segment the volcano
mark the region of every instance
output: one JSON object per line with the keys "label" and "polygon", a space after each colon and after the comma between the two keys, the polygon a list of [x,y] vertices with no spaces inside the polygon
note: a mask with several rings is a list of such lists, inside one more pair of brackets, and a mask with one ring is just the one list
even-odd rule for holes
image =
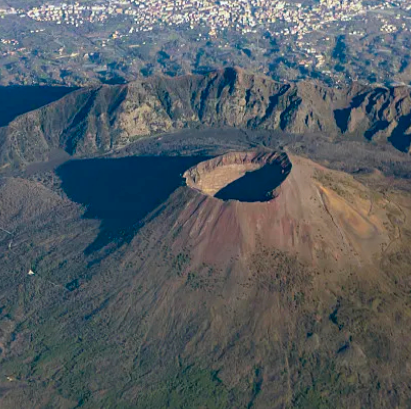
{"label": "volcano", "polygon": [[133,151],[124,150],[113,152],[110,157],[72,160],[53,170],[14,174],[0,180],[0,254],[0,262],[3,278],[0,282],[0,406],[5,409],[29,406],[35,408],[313,408],[408,407],[411,381],[411,316],[410,295],[411,192],[405,179],[388,177],[372,166],[381,154],[371,146],[359,169],[350,173],[330,168],[298,153],[296,146],[270,148],[263,145],[261,135],[244,134],[231,139],[221,130],[218,137],[197,139],[176,154],[175,141],[189,141],[189,136],[172,134],[137,142]]}
{"label": "volcano", "polygon": [[[340,263],[369,261],[375,256],[374,251],[388,245],[390,241],[386,227],[389,222],[382,204],[376,207],[369,198],[370,194],[365,187],[343,173],[331,171],[309,160],[285,153],[249,151],[245,152],[232,152],[200,163],[186,171],[183,176],[191,193],[178,220],[179,225],[172,227],[180,229],[182,225],[186,230],[184,236],[189,237],[201,251],[201,256],[209,261],[217,256],[222,259],[230,253],[246,254],[256,251],[260,242],[270,246],[295,253],[315,264],[334,261]],[[345,185],[344,192],[336,193],[334,182]]]}

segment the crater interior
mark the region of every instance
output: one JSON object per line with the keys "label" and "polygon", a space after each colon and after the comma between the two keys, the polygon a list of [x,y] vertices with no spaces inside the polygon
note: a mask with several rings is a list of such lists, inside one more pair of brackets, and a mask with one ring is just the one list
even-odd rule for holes
{"label": "crater interior", "polygon": [[204,194],[215,197],[222,200],[236,200],[246,202],[262,202],[272,200],[278,192],[278,188],[287,177],[291,169],[291,163],[286,153],[274,152],[265,152],[252,151],[248,152],[231,152],[221,156],[202,162],[186,171],[183,176],[188,186]]}

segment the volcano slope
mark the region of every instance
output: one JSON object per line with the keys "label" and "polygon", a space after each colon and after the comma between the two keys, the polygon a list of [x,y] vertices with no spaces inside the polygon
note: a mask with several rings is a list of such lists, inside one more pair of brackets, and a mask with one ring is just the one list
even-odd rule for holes
{"label": "volcano slope", "polygon": [[[185,166],[165,167],[170,181],[175,172],[180,178],[173,191],[131,220],[127,240],[114,240],[93,252],[87,251],[107,219],[114,217],[106,208],[101,214],[87,183],[82,196],[67,189],[67,173],[59,170],[40,175],[2,178],[0,189],[0,226],[8,231],[1,236],[0,389],[1,408],[31,407],[36,408],[317,408],[408,407],[411,393],[410,316],[410,282],[411,198],[407,181],[389,178],[379,171],[356,172],[356,176],[330,169],[301,156],[290,146],[286,151],[252,148],[249,134],[235,150],[226,148],[229,139],[204,153],[205,145],[183,158]],[[146,156],[132,158],[138,165],[127,162],[122,171],[133,173],[161,144],[162,154],[172,153],[173,134],[158,141],[138,142],[133,153],[144,151]],[[267,178],[243,201],[236,200],[237,194],[247,187],[254,172]],[[98,171],[104,190],[119,183],[118,176]],[[84,161],[72,161],[70,167],[79,166],[78,184],[86,183]],[[150,181],[151,188],[161,190],[165,174],[160,172]],[[141,196],[123,195],[128,208],[144,199],[144,189]],[[138,172],[123,189],[142,186]],[[380,151],[372,150],[365,156],[369,164]],[[120,158],[99,161],[125,161]]]}
{"label": "volcano slope", "polygon": [[[248,152],[233,152],[199,164],[184,174],[188,186],[206,195],[200,195],[188,205],[182,215],[187,226],[190,213],[195,215],[192,228],[184,235],[193,238],[200,235],[200,246],[210,245],[211,249],[201,254],[201,258],[205,258],[208,253],[213,259],[221,252],[221,258],[227,257],[227,248],[240,249],[242,256],[255,253],[260,244],[284,250],[290,250],[315,264],[335,260],[342,263],[356,260],[360,263],[371,260],[375,255],[376,249],[389,245],[389,232],[386,227],[390,223],[382,206],[374,207],[361,185],[353,185],[346,194],[339,195],[328,185],[319,181],[338,179],[339,175],[335,175],[310,161],[296,156],[289,158],[287,154]],[[264,195],[256,195],[260,200],[253,200],[252,193],[256,194],[242,175],[258,173],[259,184],[252,180],[257,192],[261,189]],[[228,187],[237,184],[234,190],[240,190],[244,199],[246,192],[252,195],[246,201],[230,200]],[[281,177],[281,185],[277,186],[274,167],[278,167]],[[267,176],[257,172],[268,167]],[[263,189],[272,183],[270,190]],[[221,196],[229,200],[220,200]],[[238,197],[234,191],[234,198]],[[229,183],[234,178],[235,182]]]}

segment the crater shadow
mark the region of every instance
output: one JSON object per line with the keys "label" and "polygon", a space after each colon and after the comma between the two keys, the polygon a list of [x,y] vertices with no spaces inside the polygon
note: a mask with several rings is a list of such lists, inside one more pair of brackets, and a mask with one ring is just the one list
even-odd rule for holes
{"label": "crater shadow", "polygon": [[224,200],[236,200],[244,202],[263,202],[271,200],[273,198],[272,191],[281,185],[288,175],[291,168],[284,168],[277,163],[272,164],[268,164],[257,170],[248,172],[245,175],[229,184],[216,193],[214,197]]}
{"label": "crater shadow", "polygon": [[132,239],[141,225],[141,221],[151,212],[165,201],[177,188],[183,184],[182,173],[189,168],[208,158],[202,157],[159,157],[132,157],[116,159],[93,159],[69,161],[60,166],[56,171],[62,182],[62,188],[71,200],[84,205],[87,209],[83,217],[91,219],[100,219],[102,222],[99,234],[95,241],[86,250],[86,255],[96,251],[113,241],[119,244]]}

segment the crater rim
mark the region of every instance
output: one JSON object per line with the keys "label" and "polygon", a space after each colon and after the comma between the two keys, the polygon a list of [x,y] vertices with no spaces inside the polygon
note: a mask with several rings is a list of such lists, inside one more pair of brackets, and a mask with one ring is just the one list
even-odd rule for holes
{"label": "crater rim", "polygon": [[225,202],[234,201],[250,203],[270,202],[280,195],[282,185],[287,178],[292,168],[291,162],[286,152],[277,150],[251,150],[247,151],[233,151],[201,162],[185,171],[183,177],[187,186],[199,193]]}

